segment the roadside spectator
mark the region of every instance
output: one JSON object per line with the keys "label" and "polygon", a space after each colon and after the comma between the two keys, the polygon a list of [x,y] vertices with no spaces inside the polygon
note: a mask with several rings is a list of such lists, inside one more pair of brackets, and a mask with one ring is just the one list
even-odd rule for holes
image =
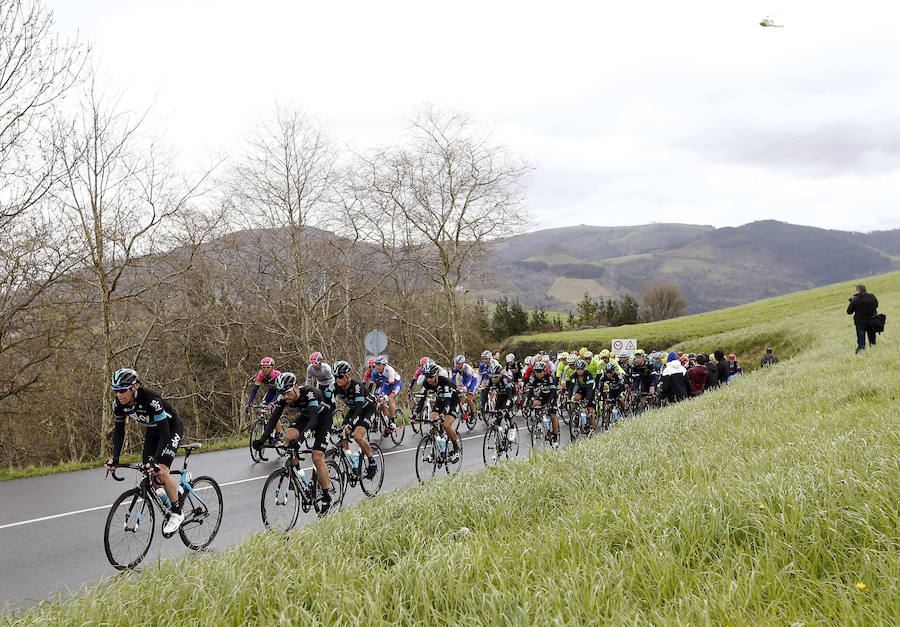
{"label": "roadside spectator", "polygon": [[866,335],[868,335],[869,345],[872,346],[876,345],[876,332],[869,322],[877,315],[878,301],[874,295],[867,292],[865,285],[859,283],[856,287],[855,295],[850,298],[846,314],[853,314],[857,337],[857,344],[856,353],[865,350]]}
{"label": "roadside spectator", "polygon": [[723,350],[719,349],[714,351],[715,358],[717,363],[717,376],[719,384],[723,385],[728,382],[728,379],[731,373],[729,364],[725,357]]}
{"label": "roadside spectator", "polygon": [[688,395],[688,382],[685,369],[675,351],[668,354],[667,362],[663,368],[660,380],[660,397],[667,399],[670,404],[685,399]]}
{"label": "roadside spectator", "polygon": [[735,354],[729,354],[728,357],[729,368],[731,376],[738,375],[742,374],[742,368],[740,364],[737,360]]}
{"label": "roadside spectator", "polygon": [[719,386],[717,363],[713,355],[704,355],[706,358],[706,362],[708,373],[705,389],[715,388]]}
{"label": "roadside spectator", "polygon": [[708,369],[706,365],[706,356],[702,354],[695,356],[695,365],[688,370],[687,374],[690,384],[690,391],[692,396],[698,396],[703,394],[708,375]]}
{"label": "roadside spectator", "polygon": [[769,346],[766,350],[766,354],[762,357],[760,365],[761,367],[765,367],[777,364],[779,360],[773,353],[773,349]]}

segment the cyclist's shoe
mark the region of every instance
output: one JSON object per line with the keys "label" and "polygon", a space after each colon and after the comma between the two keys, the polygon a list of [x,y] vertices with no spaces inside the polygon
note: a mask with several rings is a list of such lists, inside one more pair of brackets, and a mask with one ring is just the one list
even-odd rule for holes
{"label": "cyclist's shoe", "polygon": [[372,479],[376,474],[378,469],[378,465],[377,460],[371,459],[367,469],[366,475],[367,479]]}
{"label": "cyclist's shoe", "polygon": [[451,464],[455,464],[459,462],[460,458],[460,452],[458,448],[454,448],[448,455],[448,462]]}
{"label": "cyclist's shoe", "polygon": [[389,426],[389,431],[392,432],[398,431],[400,428],[396,423],[392,421]]}
{"label": "cyclist's shoe", "polygon": [[280,434],[274,434],[272,440],[273,445],[276,446],[280,446],[284,444],[284,439],[283,434],[278,433]]}
{"label": "cyclist's shoe", "polygon": [[422,461],[427,464],[430,464],[434,462],[434,458],[430,452],[425,452],[422,458]]}
{"label": "cyclist's shoe", "polygon": [[173,534],[179,529],[185,518],[183,513],[171,513],[163,528],[163,533],[167,535]]}
{"label": "cyclist's shoe", "polygon": [[559,434],[551,434],[551,448],[559,448],[560,446],[560,439]]}
{"label": "cyclist's shoe", "polygon": [[260,439],[255,439],[252,444],[253,448],[257,450],[261,450],[263,447],[263,441]]}
{"label": "cyclist's shoe", "polygon": [[321,499],[321,503],[319,511],[319,515],[323,516],[328,513],[333,503],[330,494],[327,492],[323,492]]}
{"label": "cyclist's shoe", "polygon": [[517,431],[516,427],[510,427],[507,433],[507,438],[510,443],[514,443],[516,441],[517,435]]}

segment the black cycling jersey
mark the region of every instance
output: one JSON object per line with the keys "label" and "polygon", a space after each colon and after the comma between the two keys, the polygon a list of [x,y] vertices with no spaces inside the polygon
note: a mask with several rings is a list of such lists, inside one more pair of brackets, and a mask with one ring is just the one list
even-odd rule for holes
{"label": "black cycling jersey", "polygon": [[510,379],[506,375],[501,375],[495,383],[494,378],[488,377],[484,393],[486,399],[489,395],[490,391],[495,389],[497,392],[495,410],[501,411],[506,409],[511,406],[515,397],[515,388]]}
{"label": "black cycling jersey", "polygon": [[359,418],[370,419],[375,410],[377,401],[373,395],[369,393],[364,383],[351,379],[349,384],[346,389],[336,384],[333,391],[336,397],[340,398],[347,407],[348,411],[344,419],[344,425],[355,425]]}
{"label": "black cycling jersey", "polygon": [[532,399],[540,401],[542,406],[549,406],[554,410],[557,398],[557,385],[556,378],[548,372],[542,378],[538,378],[533,371],[524,384],[532,389]]}
{"label": "black cycling jersey", "polygon": [[517,360],[511,363],[506,361],[505,368],[508,373],[511,379],[514,383],[518,383],[522,376],[522,365]]}
{"label": "black cycling jersey", "polygon": [[573,396],[576,394],[581,394],[583,400],[590,402],[593,398],[595,390],[595,380],[592,374],[585,369],[583,373],[579,375],[577,371],[571,376],[572,387],[571,391]]}
{"label": "black cycling jersey", "polygon": [[[435,402],[433,407],[433,411],[439,414],[453,414],[458,404],[458,394],[456,385],[448,378],[440,375],[435,378],[435,383],[432,385],[426,377],[424,382],[422,388],[425,393],[432,391],[435,392]],[[420,414],[424,405],[424,401],[425,395],[423,394],[416,406],[415,414]]]}
{"label": "black cycling jersey", "polygon": [[303,415],[306,420],[310,420],[315,417],[322,408],[332,409],[332,406],[327,402],[323,392],[316,388],[308,386],[302,386],[298,388],[298,398],[289,403],[282,394],[273,405],[272,417],[270,421],[277,421],[281,416],[285,408],[289,407],[298,413]]}
{"label": "black cycling jersey", "polygon": [[174,458],[177,447],[183,433],[183,425],[174,408],[157,393],[139,386],[132,405],[123,405],[117,397],[113,402],[113,410],[114,422],[112,459],[114,464],[118,463],[125,436],[125,421],[130,417],[147,428],[143,457],[145,462],[152,457],[158,462],[168,466]]}

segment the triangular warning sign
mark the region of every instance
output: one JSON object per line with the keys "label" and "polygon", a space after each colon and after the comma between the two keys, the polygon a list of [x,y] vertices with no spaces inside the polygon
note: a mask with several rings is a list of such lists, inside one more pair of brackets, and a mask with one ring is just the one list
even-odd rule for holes
{"label": "triangular warning sign", "polygon": [[636,344],[634,340],[630,340],[626,342],[624,349],[627,350],[632,351],[636,350]]}

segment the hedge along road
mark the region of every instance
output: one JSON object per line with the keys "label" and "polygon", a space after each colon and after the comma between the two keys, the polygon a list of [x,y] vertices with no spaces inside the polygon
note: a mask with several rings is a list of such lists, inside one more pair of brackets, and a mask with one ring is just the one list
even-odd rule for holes
{"label": "hedge along road", "polygon": [[[122,470],[118,473],[128,481],[120,483],[105,479],[105,470],[98,468],[0,482],[0,551],[3,567],[0,571],[0,606],[5,611],[34,604],[56,593],[67,594],[80,587],[118,574],[107,561],[103,546],[103,531],[109,509],[114,499],[133,484],[134,471]],[[224,509],[222,525],[209,550],[215,552],[264,530],[259,505],[263,481],[280,462],[272,451],[267,452],[270,461],[256,464],[251,461],[248,448],[243,448],[192,455],[189,466],[194,476],[211,475],[222,487]],[[397,448],[386,438],[382,445],[385,457],[384,492],[415,483],[414,452],[420,438],[408,427],[403,443]],[[483,422],[475,430],[459,432],[464,442],[463,469],[472,470],[482,467]],[[157,531],[144,564],[153,564],[161,557],[176,557],[190,553],[176,536],[167,540]],[[520,456],[528,455],[531,446],[520,417]],[[360,488],[348,488],[345,507],[365,498]],[[179,468],[183,457],[179,456],[173,466]],[[562,426],[564,443],[569,431]]]}

